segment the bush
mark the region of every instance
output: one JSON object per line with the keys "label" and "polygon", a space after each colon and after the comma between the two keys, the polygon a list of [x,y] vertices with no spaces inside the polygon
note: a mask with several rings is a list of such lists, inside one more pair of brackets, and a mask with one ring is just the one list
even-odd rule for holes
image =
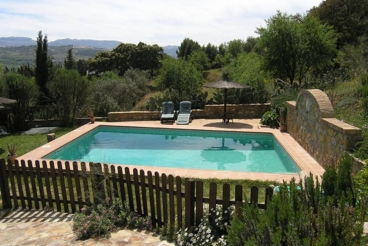
{"label": "bush", "polygon": [[199,225],[195,228],[187,228],[184,230],[179,230],[178,235],[177,243],[184,246],[197,245],[206,245],[210,246],[215,245],[227,245],[225,238],[229,222],[234,212],[234,208],[232,206],[227,210],[223,211],[221,206],[216,206],[216,208],[211,211],[205,209],[205,214]]}
{"label": "bush", "polygon": [[235,215],[229,226],[227,239],[230,245],[326,245],[365,245],[367,242],[367,236],[363,234],[363,224],[365,217],[366,201],[355,202],[355,195],[352,189],[352,181],[350,177],[351,171],[351,162],[346,156],[341,162],[339,170],[335,173],[333,169],[327,169],[322,178],[322,184],[311,175],[297,184],[293,181],[289,184],[284,183],[280,188],[280,192],[272,198],[268,205],[267,210],[259,210],[256,205],[246,203],[243,207],[240,220]]}
{"label": "bush", "polygon": [[103,204],[98,204],[98,205],[85,208],[82,208],[81,212],[74,215],[73,222],[73,230],[76,235],[78,239],[87,239],[93,237],[110,237],[110,233],[119,226],[127,226],[130,228],[137,228],[143,230],[152,230],[152,223],[150,217],[142,217],[129,209],[128,205],[126,203],[122,203],[118,198],[113,201],[107,197]]}
{"label": "bush", "polygon": [[279,116],[275,109],[273,109],[273,110],[265,112],[262,117],[260,123],[263,125],[269,125],[271,127],[275,127],[279,125],[278,120]]}
{"label": "bush", "polygon": [[[357,174],[354,178],[354,185],[356,193],[356,197],[357,201],[361,204],[368,204],[368,195],[367,197],[368,191],[368,166],[365,166],[361,171],[357,173]],[[365,216],[367,216],[368,214],[368,206],[365,206]]]}

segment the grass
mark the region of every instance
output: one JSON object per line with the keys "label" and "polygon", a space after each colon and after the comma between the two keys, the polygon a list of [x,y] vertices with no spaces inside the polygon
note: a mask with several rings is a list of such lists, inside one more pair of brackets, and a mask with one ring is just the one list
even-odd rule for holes
{"label": "grass", "polygon": [[[14,134],[6,135],[0,135],[0,159],[6,159],[8,154],[7,148],[7,144],[17,144],[17,156],[20,156],[29,152],[47,143],[47,133],[41,134],[34,134],[30,135],[19,133]],[[69,132],[75,128],[61,128],[57,127],[49,133],[55,133],[56,137],[59,137]]]}

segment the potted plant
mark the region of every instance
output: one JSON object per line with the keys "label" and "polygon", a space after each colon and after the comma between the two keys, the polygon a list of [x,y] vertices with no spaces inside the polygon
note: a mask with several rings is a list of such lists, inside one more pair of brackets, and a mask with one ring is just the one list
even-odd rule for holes
{"label": "potted plant", "polygon": [[17,144],[7,144],[8,152],[8,160],[10,160],[13,165],[15,161],[15,160],[17,157],[16,150],[17,152]]}
{"label": "potted plant", "polygon": [[95,123],[95,118],[93,112],[93,110],[92,109],[88,109],[86,112],[86,113],[90,118],[90,122],[91,124]]}

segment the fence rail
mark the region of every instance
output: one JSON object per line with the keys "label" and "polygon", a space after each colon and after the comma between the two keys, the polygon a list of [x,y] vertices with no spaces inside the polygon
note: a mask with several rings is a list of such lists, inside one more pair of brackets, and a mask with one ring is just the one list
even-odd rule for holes
{"label": "fence rail", "polygon": [[[188,178],[184,179],[170,175],[148,172],[146,173],[142,170],[125,168],[113,165],[62,161],[34,161],[16,160],[13,164],[0,159],[0,186],[3,208],[9,208],[50,209],[62,212],[69,212],[74,213],[80,210],[84,206],[98,203],[107,198],[118,198],[127,203],[131,210],[141,215],[150,216],[154,227],[160,227],[167,223],[177,223],[186,227],[200,224],[204,211],[204,205],[208,204],[209,209],[216,208],[216,205],[220,205],[225,209],[234,204],[238,213],[244,201],[243,186],[235,185],[235,194],[231,199],[230,185],[225,183],[222,187],[222,197],[218,197],[217,192],[218,188],[216,183],[211,183],[209,189],[209,197],[204,197],[203,181],[195,181]],[[258,200],[260,190],[256,187],[252,187],[249,202],[256,204],[262,209],[266,209],[268,201],[272,199],[273,192],[272,188],[266,188],[265,195],[266,199],[261,204]]]}

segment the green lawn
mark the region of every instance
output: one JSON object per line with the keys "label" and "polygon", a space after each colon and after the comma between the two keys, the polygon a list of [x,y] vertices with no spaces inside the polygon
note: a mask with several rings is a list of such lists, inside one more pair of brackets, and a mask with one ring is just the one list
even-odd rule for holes
{"label": "green lawn", "polygon": [[[18,133],[19,134],[4,135],[0,135],[0,159],[6,159],[8,154],[7,148],[7,144],[17,144],[17,156],[20,156],[33,150],[47,143],[47,133],[41,134],[35,134],[29,135]],[[57,138],[69,132],[75,128],[56,128],[49,133],[55,133],[56,137]]]}

